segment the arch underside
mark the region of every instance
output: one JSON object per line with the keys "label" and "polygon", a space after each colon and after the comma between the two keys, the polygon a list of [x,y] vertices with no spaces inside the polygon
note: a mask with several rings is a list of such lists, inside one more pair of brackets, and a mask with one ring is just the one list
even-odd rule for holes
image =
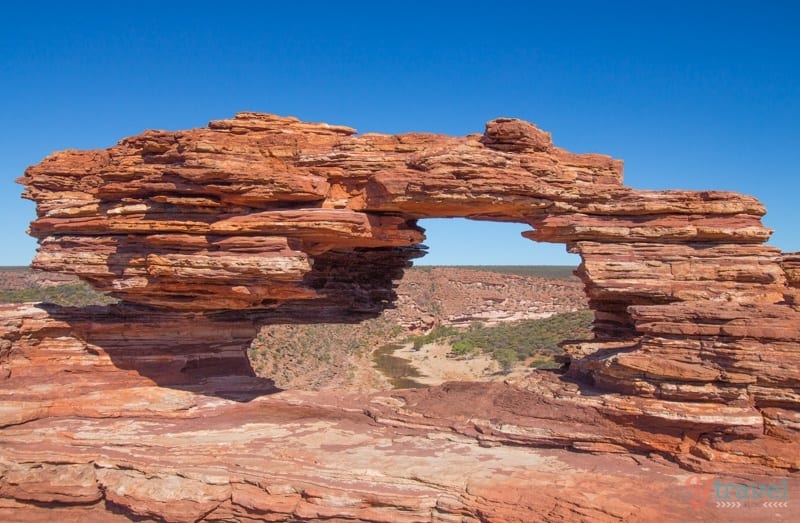
{"label": "arch underside", "polygon": [[530,224],[526,238],[564,244],[583,259],[576,273],[583,280],[595,318],[595,340],[566,347],[572,358],[570,373],[607,390],[669,400],[748,404],[784,412],[800,410],[800,317],[797,306],[800,259],[763,244],[772,232],[760,222],[766,209],[753,197],[718,191],[640,191],[623,186],[622,162],[603,155],[570,153],[553,145],[549,134],[524,121],[502,118],[488,122],[484,133],[458,137],[422,133],[357,135],[353,129],[243,112],[232,119],[211,122],[207,128],[176,132],[148,131],[105,150],[58,152],[28,170],[21,180],[39,213],[30,230],[42,245],[33,264],[36,269],[72,273],[129,304],[213,318],[236,311],[256,322],[352,322],[378,314],[395,300],[394,285],[414,258],[424,255],[424,231],[417,226],[417,219],[455,217]]}

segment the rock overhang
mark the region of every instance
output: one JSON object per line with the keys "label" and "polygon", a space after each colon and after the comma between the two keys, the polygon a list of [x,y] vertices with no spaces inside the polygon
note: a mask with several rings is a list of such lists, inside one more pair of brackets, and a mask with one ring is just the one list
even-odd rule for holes
{"label": "rock overhang", "polygon": [[[800,454],[800,257],[762,244],[771,232],[760,223],[765,208],[753,197],[714,191],[639,191],[622,185],[622,162],[600,155],[575,155],[554,146],[550,135],[521,120],[502,118],[488,123],[484,134],[453,137],[422,133],[357,135],[353,129],[253,113],[243,113],[200,129],[175,132],[149,131],[101,151],[63,151],[28,169],[22,181],[39,214],[31,229],[42,244],[33,266],[73,274],[123,299],[117,306],[80,308],[21,305],[0,306],[0,408],[4,455],[0,463],[0,512],[13,520],[39,520],[54,513],[106,521],[113,515],[167,519],[238,519],[266,513],[277,518],[339,517],[368,521],[446,517],[504,520],[574,519],[576,514],[623,520],[623,512],[607,512],[631,478],[670,485],[669,496],[636,498],[629,514],[663,514],[665,507],[696,517],[671,496],[683,493],[685,469],[704,473],[697,481],[759,473],[761,485],[779,475],[795,486]],[[566,375],[532,371],[513,382],[447,384],[429,389],[372,394],[282,392],[254,374],[244,350],[264,323],[359,321],[392,305],[394,281],[424,249],[418,218],[455,216],[530,224],[529,239],[564,243],[583,260],[578,270],[595,316],[595,339],[566,345]],[[549,451],[577,467],[556,470],[554,477],[584,477],[588,467],[598,474],[569,490],[528,461]],[[398,477],[397,463],[408,463],[419,447],[426,457]],[[369,446],[369,478],[352,461]],[[457,477],[450,486],[427,480],[443,473]],[[342,424],[346,445],[333,444],[335,424]],[[503,470],[492,464],[513,453]],[[443,459],[457,438],[460,451]],[[343,507],[341,493],[354,503]]]}
{"label": "rock overhang", "polygon": [[[762,243],[770,233],[759,221],[764,209],[755,199],[730,193],[674,191],[636,191],[622,185],[622,161],[595,154],[576,155],[554,146],[549,134],[519,119],[500,118],[487,122],[484,134],[455,137],[421,133],[356,135],[354,129],[256,113],[240,113],[233,119],[212,121],[207,128],[176,132],[148,131],[102,151],[66,151],[52,155],[21,177],[27,196],[37,202],[38,215],[30,230],[42,243],[34,263],[35,268],[73,273],[126,301],[179,310],[264,309],[300,299],[312,308],[335,297],[346,315],[351,294],[358,294],[359,310],[389,306],[391,282],[416,257],[423,255],[424,234],[415,221],[420,218],[453,217],[529,223],[534,229],[525,235],[533,240],[567,243],[578,252],[582,241],[653,243]],[[355,253],[344,268],[335,266],[345,252]],[[363,264],[386,269],[376,272]]]}
{"label": "rock overhang", "polygon": [[[104,150],[58,152],[25,171],[26,197],[36,201],[38,216],[30,228],[41,244],[32,266],[42,270],[72,273],[128,303],[186,313],[246,312],[254,322],[294,322],[357,321],[393,306],[394,284],[414,258],[424,255],[424,232],[416,223],[421,218],[453,217],[526,223],[533,229],[523,235],[531,240],[563,243],[583,260],[576,273],[584,282],[594,316],[595,342],[572,347],[572,374],[610,389],[659,398],[685,398],[693,384],[711,382],[718,390],[710,395],[722,403],[737,395],[768,405],[762,386],[788,397],[793,409],[800,405],[792,390],[800,384],[799,365],[787,369],[786,362],[800,363],[795,257],[763,244],[772,232],[760,222],[766,208],[752,196],[720,191],[636,190],[623,185],[623,162],[600,154],[573,154],[554,145],[551,135],[520,119],[500,118],[487,122],[484,133],[457,137],[423,133],[357,135],[354,129],[256,113],[240,113],[231,119],[213,121],[205,128],[174,132],[147,131]],[[613,348],[620,339],[634,344],[623,354]],[[742,374],[753,376],[753,382],[729,378]]]}

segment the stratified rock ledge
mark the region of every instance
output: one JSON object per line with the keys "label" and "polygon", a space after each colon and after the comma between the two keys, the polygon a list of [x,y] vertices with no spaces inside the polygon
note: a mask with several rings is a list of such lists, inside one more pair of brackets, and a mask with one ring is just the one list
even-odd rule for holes
{"label": "stratified rock ledge", "polygon": [[[254,113],[244,113],[186,132],[149,131],[101,151],[59,151],[29,169],[21,180],[39,212],[30,232],[41,241],[34,268],[74,274],[122,300],[118,306],[73,309],[28,305],[0,306],[0,518],[11,521],[69,520],[262,521],[708,521],[797,520],[800,455],[800,256],[763,245],[772,232],[760,223],[766,209],[753,197],[717,191],[638,191],[622,185],[622,162],[598,154],[573,154],[555,146],[549,134],[518,119],[500,118],[487,123],[484,134],[455,137],[421,133],[357,135],[353,129]],[[583,260],[578,270],[595,316],[595,340],[567,344],[567,374],[533,373],[512,383],[454,383],[426,390],[363,395],[281,391],[253,374],[244,351],[260,326],[268,323],[361,321],[393,305],[395,284],[413,259],[424,254],[424,232],[415,222],[427,217],[455,217],[529,223],[531,240],[564,243]],[[726,510],[718,493],[734,482],[773,487],[784,499],[741,499],[735,510]]]}

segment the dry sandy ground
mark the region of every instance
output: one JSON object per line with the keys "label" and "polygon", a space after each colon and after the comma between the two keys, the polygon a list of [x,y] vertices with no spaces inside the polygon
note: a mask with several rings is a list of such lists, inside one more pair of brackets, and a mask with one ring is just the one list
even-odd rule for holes
{"label": "dry sandy ground", "polygon": [[446,344],[434,343],[424,345],[418,350],[413,350],[413,344],[407,343],[401,349],[394,352],[395,356],[410,360],[423,376],[413,378],[414,380],[427,385],[438,385],[448,381],[488,381],[497,377],[498,365],[490,356],[484,354],[467,359],[448,358],[447,355],[450,351],[450,347]]}

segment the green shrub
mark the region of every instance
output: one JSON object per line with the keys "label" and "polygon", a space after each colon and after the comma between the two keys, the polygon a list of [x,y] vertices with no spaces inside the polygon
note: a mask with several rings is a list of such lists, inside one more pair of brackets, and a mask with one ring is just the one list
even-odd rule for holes
{"label": "green shrub", "polygon": [[429,333],[425,335],[412,337],[410,341],[412,342],[414,350],[420,350],[422,346],[440,340],[450,337],[459,332],[457,329],[448,326],[436,325]]}
{"label": "green shrub", "polygon": [[504,372],[509,372],[514,366],[518,362],[518,358],[517,354],[514,350],[506,348],[501,348],[503,349],[498,349],[492,352],[492,357],[499,363],[501,367]]}
{"label": "green shrub", "polygon": [[452,344],[451,353],[457,356],[465,356],[473,353],[476,349],[475,345],[469,340],[458,340]]}
{"label": "green shrub", "polygon": [[557,369],[561,368],[561,364],[555,361],[551,356],[547,355],[538,355],[529,365],[530,368],[543,369]]}

